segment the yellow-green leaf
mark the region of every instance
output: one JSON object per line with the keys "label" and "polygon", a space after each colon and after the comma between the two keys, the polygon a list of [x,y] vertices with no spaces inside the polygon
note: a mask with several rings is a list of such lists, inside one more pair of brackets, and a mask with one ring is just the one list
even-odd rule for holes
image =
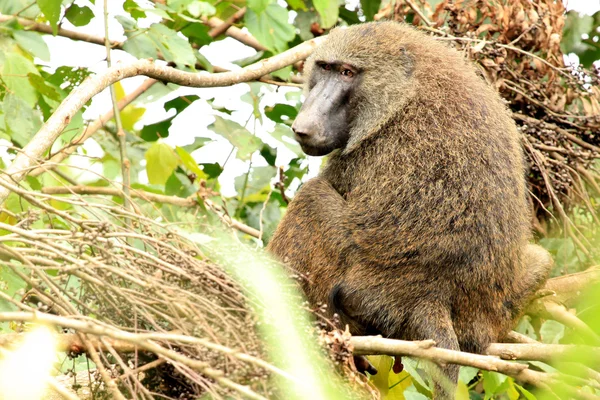
{"label": "yellow-green leaf", "polygon": [[179,164],[179,158],[170,146],[164,143],[156,142],[147,150],[145,157],[147,163],[146,168],[148,179],[151,184],[155,184],[164,185],[169,177],[177,167]]}

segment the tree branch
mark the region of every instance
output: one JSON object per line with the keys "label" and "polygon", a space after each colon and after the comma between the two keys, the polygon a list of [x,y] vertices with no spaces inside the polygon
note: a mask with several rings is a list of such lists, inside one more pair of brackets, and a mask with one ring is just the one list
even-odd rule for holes
{"label": "tree branch", "polygon": [[[7,15],[0,15],[0,23],[15,20],[22,26],[30,30],[53,35],[52,28],[50,25],[35,22],[28,19]],[[75,40],[82,41],[103,46],[105,45],[105,38],[80,32],[59,28],[57,34],[57,35]],[[110,41],[111,48],[122,49],[123,43],[118,41]]]}
{"label": "tree branch", "polygon": [[[316,38],[301,44],[289,50],[269,59],[265,59],[237,71],[213,74],[203,73],[189,73],[156,64],[149,60],[140,60],[115,66],[103,73],[86,79],[79,88],[72,91],[27,145],[21,151],[6,171],[6,176],[1,179],[9,179],[17,183],[21,181],[60,135],[76,112],[95,95],[113,83],[129,77],[143,75],[156,79],[175,83],[180,85],[194,87],[210,87],[229,86],[234,84],[258,79],[263,76],[307,57],[323,38]],[[4,201],[10,192],[3,186],[0,190],[0,203]]]}
{"label": "tree branch", "polygon": [[[78,186],[70,186],[68,187],[43,187],[41,191],[45,194],[66,194],[97,195],[123,196],[123,192],[118,189],[106,187]],[[198,207],[198,196],[194,195],[186,198],[156,194],[139,190],[131,190],[130,197],[145,199],[147,201],[175,205],[181,207]],[[207,199],[202,199],[205,206],[217,214],[223,221],[227,225],[251,236],[256,238],[260,238],[260,233],[259,231],[232,218],[226,214],[222,207]]]}
{"label": "tree branch", "polygon": [[[586,385],[590,383],[584,379],[555,373],[551,374],[530,370],[527,364],[506,361],[489,355],[482,355],[438,348],[433,340],[415,341],[407,341],[368,336],[356,336],[349,339],[354,349],[354,355],[381,355],[408,356],[428,360],[442,366],[446,364],[455,364],[474,367],[479,369],[498,372],[512,377],[519,381],[533,385],[550,391],[552,385],[559,382],[563,379],[568,382],[572,382],[577,386]],[[581,391],[574,387],[569,389],[576,398],[597,399],[599,398]],[[501,345],[505,346],[520,346],[518,345]],[[523,347],[532,345],[519,345]]]}

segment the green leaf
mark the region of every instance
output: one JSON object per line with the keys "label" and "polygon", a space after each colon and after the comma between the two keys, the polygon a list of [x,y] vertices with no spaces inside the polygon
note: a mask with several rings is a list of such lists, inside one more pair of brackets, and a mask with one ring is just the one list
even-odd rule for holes
{"label": "green leaf", "polygon": [[140,133],[140,137],[146,141],[152,142],[156,141],[160,138],[165,138],[169,136],[169,129],[172,123],[172,120],[176,117],[171,117],[153,124],[147,125],[143,127]]}
{"label": "green leaf", "polygon": [[165,184],[165,194],[172,196],[187,197],[191,195],[197,191],[194,185],[193,185],[188,177],[180,173],[175,172],[169,176]]}
{"label": "green leaf", "polygon": [[287,104],[277,104],[272,107],[265,107],[265,115],[270,119],[277,123],[290,123],[297,117],[298,111],[295,107]]}
{"label": "green leaf", "polygon": [[151,184],[155,184],[164,185],[169,177],[175,170],[179,163],[179,158],[170,146],[164,143],[156,142],[147,150],[145,157],[147,163],[146,168],[148,179]]}
{"label": "green leaf", "polygon": [[194,1],[187,6],[187,10],[193,17],[197,18],[204,17],[208,17],[212,16],[216,14],[216,10],[214,6],[208,2],[200,1]]}
{"label": "green leaf", "polygon": [[249,9],[245,16],[246,26],[249,31],[262,44],[270,50],[276,52],[282,52],[288,48],[288,42],[292,40],[295,36],[295,30],[293,25],[288,22],[288,11],[277,4],[269,4],[265,10],[260,15]]}
{"label": "green leaf", "polygon": [[262,148],[263,142],[257,137],[251,134],[248,130],[232,120],[225,119],[219,116],[215,116],[215,121],[209,128],[213,129],[215,133],[219,134],[229,140],[229,142],[237,148],[237,158],[244,160],[249,160],[254,152]]}
{"label": "green leaf", "polygon": [[194,51],[188,41],[182,38],[173,30],[164,25],[155,23],[151,25],[148,31],[148,36],[152,41],[156,47],[161,53],[166,61],[171,61],[179,65],[194,65],[196,59],[194,53]]}
{"label": "green leaf", "polygon": [[202,167],[203,172],[208,176],[208,179],[213,179],[218,178],[223,171],[223,168],[217,163],[206,163],[204,164],[200,164]]}
{"label": "green leaf", "polygon": [[176,147],[176,152],[180,158],[182,165],[190,172],[194,173],[198,179],[207,179],[208,177],[206,173],[199,168],[198,164],[192,156],[186,151],[181,147]]}
{"label": "green leaf", "polygon": [[74,88],[78,86],[90,75],[90,71],[86,68],[73,67],[67,66],[61,66],[51,75],[47,77],[48,82],[56,87],[59,87],[67,93],[70,93]]}
{"label": "green leaf", "polygon": [[56,35],[58,30],[57,24],[60,17],[61,6],[62,0],[37,0],[38,6],[52,27],[54,36]]}
{"label": "green leaf", "polygon": [[50,61],[50,56],[49,49],[39,33],[31,31],[20,30],[16,30],[11,33],[13,37],[21,48],[33,56],[41,59],[45,61]]}
{"label": "green leaf", "polygon": [[485,394],[485,399],[487,400],[493,398],[493,395],[499,393],[498,390],[500,386],[507,378],[507,376],[501,374],[496,372],[488,371],[482,371],[483,381],[483,386]]}
{"label": "green leaf", "polygon": [[247,3],[248,8],[252,10],[256,13],[259,14],[263,12],[266,9],[270,2],[270,0],[248,0]]}
{"label": "green leaf", "polygon": [[360,0],[361,6],[361,8],[367,20],[371,21],[373,20],[373,16],[379,11],[380,3],[381,5],[381,0]]}
{"label": "green leaf", "polygon": [[304,1],[305,0],[287,0],[288,5],[294,10],[301,10],[306,11],[307,9],[306,5]]}
{"label": "green leaf", "polygon": [[53,86],[48,84],[46,80],[42,76],[32,73],[28,73],[28,79],[31,85],[41,94],[47,97],[52,100],[59,102],[61,101],[61,97],[57,90],[57,88]]}
{"label": "green leaf", "polygon": [[86,6],[81,7],[74,3],[66,10],[65,16],[73,25],[78,27],[87,25],[94,17],[94,14],[90,8]]}
{"label": "green leaf", "polygon": [[526,400],[537,400],[537,399],[532,393],[525,389],[521,386],[517,384],[515,384],[515,386],[521,393]]}
{"label": "green leaf", "polygon": [[304,153],[302,152],[301,148],[295,139],[292,130],[288,126],[281,124],[277,124],[272,132],[270,132],[271,136],[286,146],[290,150],[299,157],[302,157]]}
{"label": "green leaf", "polygon": [[329,28],[336,24],[338,19],[339,11],[339,7],[338,0],[313,0],[314,6],[321,18],[321,27],[325,29]]}
{"label": "green leaf", "polygon": [[195,101],[199,99],[199,96],[195,95],[189,95],[185,96],[181,96],[166,102],[164,106],[165,111],[170,111],[171,109],[175,109],[177,114],[179,114]]}
{"label": "green leaf", "polygon": [[469,384],[477,375],[479,371],[479,369],[478,368],[472,367],[461,366],[459,371],[459,380],[465,384]]}
{"label": "green leaf", "polygon": [[241,195],[245,184],[244,199],[244,203],[256,203],[264,201],[270,189],[270,182],[277,172],[276,168],[269,166],[263,167],[253,167],[246,182],[246,175],[242,175],[235,178],[234,183],[235,190]]}
{"label": "green leaf", "polygon": [[145,18],[146,14],[139,6],[134,0],[126,0],[123,5],[123,7],[124,11],[128,12],[134,19]]}
{"label": "green leaf", "polygon": [[564,337],[565,331],[565,326],[562,324],[553,320],[546,320],[540,328],[540,336],[543,343],[552,344],[558,344],[560,340]]}
{"label": "green leaf", "polygon": [[201,47],[212,42],[214,40],[208,34],[210,28],[205,25],[198,23],[191,23],[181,30],[181,33],[188,38],[191,43]]}
{"label": "green leaf", "polygon": [[270,146],[266,144],[265,143],[260,151],[261,156],[266,160],[269,165],[274,166],[275,164],[276,159],[277,155],[277,149],[273,148]]}
{"label": "green leaf", "polygon": [[7,131],[10,136],[12,141],[22,147],[26,145],[41,126],[41,119],[39,113],[33,109],[21,98],[11,94],[7,94],[4,99],[3,109]]}
{"label": "green leaf", "polygon": [[9,53],[5,55],[5,61],[1,76],[9,92],[13,93],[25,101],[32,109],[37,101],[37,92],[29,81],[28,73],[39,74],[33,63],[23,56],[17,53]]}
{"label": "green leaf", "polygon": [[582,15],[572,9],[566,14],[565,23],[563,30],[563,36],[560,45],[563,53],[569,53],[573,52],[577,54],[584,51],[585,47],[582,42],[582,35],[590,32],[593,28],[594,20],[592,16],[586,15]]}

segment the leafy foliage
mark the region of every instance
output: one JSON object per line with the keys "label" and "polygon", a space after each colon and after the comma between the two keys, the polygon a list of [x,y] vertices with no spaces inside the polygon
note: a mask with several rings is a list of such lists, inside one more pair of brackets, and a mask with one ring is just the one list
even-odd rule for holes
{"label": "leafy foliage", "polygon": [[[597,163],[599,96],[596,75],[579,70],[565,75],[562,53],[575,53],[586,68],[600,58],[599,34],[600,12],[586,16],[570,11],[563,20],[561,3],[550,1],[490,1],[475,9],[472,1],[361,1],[353,8],[337,0],[264,0],[232,1],[166,0],[151,4],[127,0],[114,18],[123,28],[125,41],[114,45],[138,59],[152,58],[187,71],[219,71],[204,51],[211,47],[228,49],[222,32],[213,29],[228,20],[239,35],[243,27],[259,44],[248,41],[256,50],[249,58],[241,56],[233,63],[244,66],[278,54],[305,40],[327,33],[331,27],[388,18],[424,26],[423,15],[435,23],[435,31],[467,40],[454,42],[480,65],[487,80],[498,87],[514,111],[536,119],[540,125],[519,121],[535,150],[547,156],[541,167],[531,173],[532,191],[539,199],[538,216],[549,210],[560,215],[551,195],[556,191],[564,203],[568,197],[586,200],[566,208],[576,229],[559,230],[568,223],[555,224],[551,218],[541,220],[538,235],[549,235],[540,242],[556,257],[555,276],[578,271],[598,260],[591,246],[598,237],[591,227],[598,224],[597,210],[600,200],[586,185],[574,179],[573,170],[592,169]],[[120,113],[121,127],[113,120],[101,122],[102,128],[53,172],[29,177],[23,184],[26,189],[38,192],[47,187],[80,184],[99,189],[119,186],[124,172],[119,139],[124,134],[131,187],[147,193],[177,197],[183,201],[196,198],[209,199],[219,206],[223,216],[233,217],[260,233],[260,239],[239,233],[241,241],[262,245],[269,239],[295,190],[308,177],[310,160],[301,152],[289,127],[301,108],[299,87],[273,89],[269,83],[257,82],[242,85],[244,94],[231,101],[224,95],[201,90],[183,93],[174,85],[158,82]],[[52,54],[41,33],[14,19],[0,21],[0,138],[10,144],[3,165],[20,152],[63,101],[91,72],[88,68],[62,65],[54,70],[46,66]],[[87,27],[94,19],[103,19],[100,2],[45,0],[0,1],[0,13],[48,24],[55,36],[59,27],[76,30]],[[67,217],[95,219],[94,212],[75,201],[47,200],[56,211],[39,214],[25,198],[12,193],[3,206],[0,223],[18,227],[72,231],[76,224],[83,234],[106,234],[97,228],[86,231]],[[404,371],[395,375],[391,357],[381,356],[373,359],[380,372],[370,380],[387,399],[423,399],[431,397],[431,380],[419,360],[403,359]],[[532,389],[498,373],[462,367],[457,398],[463,399],[536,399]],[[184,227],[183,235],[195,242],[206,240],[213,213],[201,204],[191,210],[185,205],[138,203],[148,219]],[[543,343],[579,343],[570,328],[556,321],[524,317],[516,328],[519,332]],[[89,103],[73,119],[48,154],[49,158],[70,148],[97,117],[85,114]],[[9,298],[24,297],[23,292],[30,289],[25,269],[0,267],[0,290]],[[285,86],[300,82],[299,64],[272,73],[266,80]],[[76,293],[74,303],[85,300],[92,290],[75,278],[64,285]],[[580,139],[573,143],[546,125],[550,123]],[[14,303],[0,297],[0,311],[16,311]],[[184,127],[187,143],[181,143],[181,120],[194,121]],[[143,244],[133,239],[126,245],[143,252]],[[126,91],[116,83],[117,100],[125,99]],[[591,312],[582,313],[587,322],[598,325]],[[44,268],[44,276],[57,276],[56,268]],[[554,369],[548,363],[531,364],[542,370]],[[138,310],[157,312],[153,305],[142,305]],[[124,229],[130,224],[115,220],[116,229]],[[93,252],[82,245],[80,255],[91,256]],[[5,322],[0,327],[3,332],[15,330]],[[121,196],[113,195],[110,202],[122,203]],[[105,307],[94,300],[85,306]],[[184,278],[175,292],[189,284]],[[202,258],[202,262],[213,268],[212,260]],[[161,230],[165,242],[173,238]],[[157,119],[150,110],[162,111]],[[224,147],[232,152],[220,157]]]}

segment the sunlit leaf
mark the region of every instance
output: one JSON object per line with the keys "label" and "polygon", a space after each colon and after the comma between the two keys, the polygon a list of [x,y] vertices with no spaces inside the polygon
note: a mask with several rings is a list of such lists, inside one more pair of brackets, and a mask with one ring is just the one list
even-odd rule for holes
{"label": "sunlit leaf", "polygon": [[176,147],[176,152],[180,158],[182,165],[190,172],[194,173],[198,179],[207,179],[207,176],[205,172],[199,168],[198,164],[192,156],[186,151],[181,147]]}
{"label": "sunlit leaf", "polygon": [[267,7],[271,1],[269,0],[248,0],[247,3],[248,8],[252,10],[256,13],[259,14],[263,12]]}
{"label": "sunlit leaf", "polygon": [[147,150],[145,157],[147,163],[146,167],[148,179],[151,184],[155,184],[164,185],[169,177],[174,171],[179,164],[179,158],[170,146],[161,142],[156,142]]}
{"label": "sunlit leaf", "polygon": [[258,39],[264,46],[273,51],[280,52],[288,49],[288,42],[292,40],[295,36],[295,31],[294,26],[288,23],[288,11],[284,8],[277,4],[269,4],[265,10],[259,14],[250,9],[247,12],[245,16],[246,26],[250,33]]}
{"label": "sunlit leaf", "polygon": [[314,5],[321,18],[321,28],[329,28],[333,26],[337,21],[339,13],[339,5],[338,0],[313,0]]}
{"label": "sunlit leaf", "polygon": [[164,25],[155,23],[151,25],[148,31],[148,36],[152,41],[156,47],[161,53],[163,57],[166,61],[171,61],[179,65],[195,65],[195,60],[194,51],[188,41],[181,37],[173,30]]}
{"label": "sunlit leaf", "polygon": [[4,99],[3,109],[7,131],[11,137],[12,141],[22,147],[26,145],[41,126],[41,117],[38,111],[33,109],[21,98],[11,94],[7,94]]}
{"label": "sunlit leaf", "polygon": [[219,116],[215,116],[215,121],[209,128],[213,129],[215,133],[219,134],[229,140],[231,144],[237,148],[237,157],[242,160],[249,160],[252,154],[256,151],[262,149],[263,142],[257,137],[251,134],[248,130],[232,120],[225,119]]}
{"label": "sunlit leaf", "polygon": [[30,107],[34,106],[37,100],[37,92],[29,81],[28,73],[39,74],[33,63],[21,55],[15,52],[16,53],[11,53],[5,54],[5,59],[1,77],[9,92],[14,94],[26,102]]}
{"label": "sunlit leaf", "polygon": [[372,21],[373,17],[379,10],[380,5],[381,1],[379,0],[360,0],[361,8],[367,20]]}
{"label": "sunlit leaf", "polygon": [[75,26],[85,26],[94,18],[94,14],[90,8],[86,6],[81,7],[74,3],[70,5],[65,14],[65,17]]}
{"label": "sunlit leaf", "polygon": [[37,0],[38,6],[52,27],[54,36],[55,34],[56,36],[58,28],[57,24],[60,17],[61,6],[62,0]]}
{"label": "sunlit leaf", "polygon": [[14,30],[12,33],[13,37],[16,41],[19,46],[33,56],[37,57],[45,61],[50,61],[50,55],[48,47],[41,35],[37,32],[21,30]]}

